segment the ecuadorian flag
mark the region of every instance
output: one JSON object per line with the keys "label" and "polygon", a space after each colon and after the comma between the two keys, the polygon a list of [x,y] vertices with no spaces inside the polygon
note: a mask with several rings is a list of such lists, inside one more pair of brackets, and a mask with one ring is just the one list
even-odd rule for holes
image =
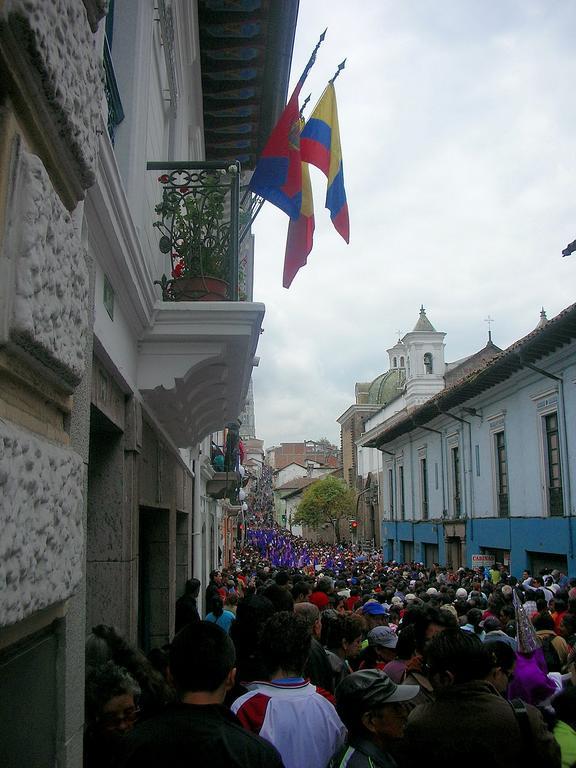
{"label": "ecuadorian flag", "polygon": [[301,133],[300,140],[301,160],[317,167],[327,176],[326,208],[330,210],[331,218],[336,229],[346,242],[349,243],[349,224],[348,209],[345,190],[335,89],[333,83],[329,83]]}
{"label": "ecuadorian flag", "polygon": [[300,121],[298,100],[300,91],[304,81],[303,75],[272,132],[262,153],[249,184],[250,190],[267,200],[282,210],[292,219],[299,219],[302,202],[302,176],[299,137],[300,131]]}

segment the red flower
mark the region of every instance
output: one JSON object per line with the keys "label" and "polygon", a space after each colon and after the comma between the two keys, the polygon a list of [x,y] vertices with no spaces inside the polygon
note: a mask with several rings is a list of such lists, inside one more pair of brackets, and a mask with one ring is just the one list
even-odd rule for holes
{"label": "red flower", "polygon": [[182,261],[176,263],[173,268],[172,271],[172,276],[173,278],[177,278],[181,277],[184,269],[184,266]]}
{"label": "red flower", "polygon": [[189,191],[189,187],[185,186],[182,186],[178,189],[180,189],[181,194],[185,194]]}
{"label": "red flower", "polygon": [[162,174],[158,179],[158,181],[164,184],[168,183],[169,179],[169,176],[166,174]]}

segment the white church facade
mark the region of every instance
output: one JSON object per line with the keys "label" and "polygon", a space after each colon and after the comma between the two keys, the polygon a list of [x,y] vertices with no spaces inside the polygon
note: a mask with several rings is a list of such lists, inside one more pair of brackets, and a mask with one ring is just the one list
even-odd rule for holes
{"label": "white church facade", "polygon": [[486,554],[518,576],[526,567],[533,572],[555,567],[575,575],[574,486],[576,479],[576,450],[573,427],[576,419],[576,304],[549,321],[543,316],[536,329],[503,351],[491,343],[474,355],[449,365],[444,362],[444,333],[437,333],[422,310],[417,326],[389,351],[391,371],[405,359],[405,383],[398,395],[366,420],[364,432],[357,442],[359,477],[378,478],[379,536],[387,559],[470,566],[473,555]]}

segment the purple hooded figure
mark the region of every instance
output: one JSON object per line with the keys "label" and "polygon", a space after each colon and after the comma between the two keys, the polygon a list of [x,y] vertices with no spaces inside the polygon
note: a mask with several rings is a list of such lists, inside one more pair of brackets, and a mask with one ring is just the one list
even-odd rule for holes
{"label": "purple hooded figure", "polygon": [[555,683],[547,675],[547,668],[540,642],[537,637],[534,628],[523,607],[516,590],[513,595],[513,599],[516,615],[517,639],[517,660],[514,672],[514,677],[510,683],[507,694],[508,699],[520,698],[528,704],[538,705],[550,698],[557,690]]}

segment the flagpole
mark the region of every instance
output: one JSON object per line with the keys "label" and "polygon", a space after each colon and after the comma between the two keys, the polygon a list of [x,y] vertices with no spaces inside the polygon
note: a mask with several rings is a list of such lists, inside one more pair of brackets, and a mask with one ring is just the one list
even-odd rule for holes
{"label": "flagpole", "polygon": [[302,84],[306,78],[315,61],[317,53],[321,45],[325,38],[327,31],[327,27],[321,35],[301,76],[298,82]]}

